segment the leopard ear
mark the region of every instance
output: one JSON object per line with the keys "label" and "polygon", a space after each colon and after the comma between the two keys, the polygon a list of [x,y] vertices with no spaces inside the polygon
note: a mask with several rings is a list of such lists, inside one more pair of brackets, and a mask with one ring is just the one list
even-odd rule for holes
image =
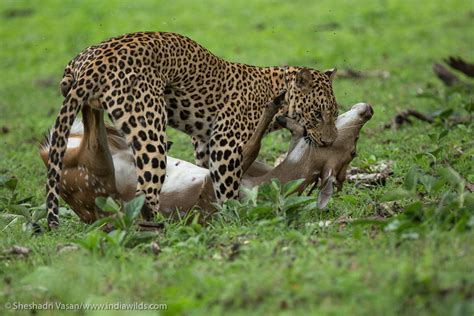
{"label": "leopard ear", "polygon": [[332,82],[336,74],[337,70],[337,68],[331,68],[333,69],[329,69],[325,71],[324,70],[324,74],[326,74],[329,78],[331,82]]}
{"label": "leopard ear", "polygon": [[296,86],[301,89],[306,89],[310,88],[311,83],[312,79],[312,74],[308,69],[304,68],[303,67],[296,75]]}

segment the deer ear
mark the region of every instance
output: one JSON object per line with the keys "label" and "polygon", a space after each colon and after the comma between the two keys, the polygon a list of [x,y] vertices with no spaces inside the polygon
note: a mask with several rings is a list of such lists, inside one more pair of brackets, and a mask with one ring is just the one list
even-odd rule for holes
{"label": "deer ear", "polygon": [[318,195],[318,200],[317,202],[318,208],[323,209],[326,207],[333,193],[333,189],[334,177],[330,175],[333,172],[329,171],[328,175],[322,179],[322,187]]}
{"label": "deer ear", "polygon": [[296,75],[296,86],[301,89],[309,89],[311,85],[312,78],[312,74],[311,73],[308,69],[304,68],[303,69],[299,71]]}
{"label": "deer ear", "polygon": [[332,82],[336,74],[337,70],[336,68],[334,68],[324,71],[324,75],[325,73],[329,78],[331,82]]}
{"label": "deer ear", "polygon": [[280,106],[285,100],[286,94],[286,90],[282,90],[284,91],[281,91],[279,95],[278,95],[273,99],[273,103],[278,106]]}

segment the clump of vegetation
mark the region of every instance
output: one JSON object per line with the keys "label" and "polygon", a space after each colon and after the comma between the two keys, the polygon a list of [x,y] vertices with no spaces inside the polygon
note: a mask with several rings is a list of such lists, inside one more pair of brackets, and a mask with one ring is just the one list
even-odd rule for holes
{"label": "clump of vegetation", "polygon": [[474,194],[465,189],[465,181],[452,167],[439,167],[434,174],[430,174],[420,171],[417,166],[413,166],[407,174],[402,188],[389,193],[383,197],[383,201],[408,201],[399,215],[389,221],[385,227],[385,231],[394,231],[405,235],[416,237],[419,232],[426,232],[435,229],[444,229],[449,230],[454,229],[460,233],[473,228],[474,224]]}
{"label": "clump of vegetation", "polygon": [[215,205],[218,211],[217,215],[222,217],[226,220],[235,221],[242,223],[252,221],[264,220],[283,221],[289,223],[297,219],[302,212],[309,209],[316,209],[316,202],[314,197],[310,196],[300,196],[295,193],[298,187],[303,183],[304,179],[291,181],[282,185],[278,179],[273,179],[270,183],[266,183],[251,189],[243,188],[242,193],[245,197],[242,201],[234,200],[229,200],[220,205]]}

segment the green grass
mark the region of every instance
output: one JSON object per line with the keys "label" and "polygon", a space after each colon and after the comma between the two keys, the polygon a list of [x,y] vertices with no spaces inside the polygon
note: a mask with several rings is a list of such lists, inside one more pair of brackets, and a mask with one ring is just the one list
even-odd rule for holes
{"label": "green grass", "polygon": [[[360,167],[380,160],[392,160],[394,172],[385,186],[369,189],[348,184],[330,203],[327,211],[313,210],[291,225],[275,220],[216,220],[206,226],[172,223],[156,240],[162,249],[158,257],[150,252],[146,243],[133,249],[109,251],[102,255],[85,251],[59,252],[56,246],[84,238],[87,227],[73,216],[65,217],[57,231],[33,237],[23,231],[21,221],[3,230],[8,221],[0,218],[0,252],[14,245],[29,247],[33,252],[25,258],[0,256],[0,306],[15,301],[24,303],[54,301],[65,303],[96,302],[140,302],[169,304],[165,314],[293,314],[424,315],[465,315],[474,313],[474,241],[472,229],[462,232],[433,224],[415,236],[387,232],[376,225],[332,225],[322,228],[318,222],[344,217],[363,218],[379,214],[382,196],[400,187],[406,174],[414,164],[425,173],[433,173],[438,166],[449,164],[473,183],[473,122],[449,127],[445,124],[430,125],[418,122],[398,130],[384,129],[384,125],[400,110],[411,108],[431,114],[447,106],[464,115],[461,105],[473,102],[471,94],[455,94],[446,102],[417,96],[421,91],[444,95],[445,89],[432,73],[432,64],[449,55],[458,55],[474,62],[474,22],[472,5],[467,1],[241,1],[55,1],[44,1],[2,1],[0,5],[0,127],[6,127],[10,132],[0,134],[0,174],[19,178],[19,197],[33,196],[33,205],[43,204],[46,173],[38,154],[37,143],[54,120],[62,100],[58,86],[64,66],[85,47],[119,34],[143,30],[172,31],[187,35],[224,59],[264,66],[291,64],[323,69],[330,68],[366,70],[382,69],[391,73],[388,79],[370,78],[359,80],[336,78],[334,90],[342,112],[359,101],[370,102],[376,111],[373,119],[364,127],[358,146],[359,157],[352,164]],[[287,133],[279,132],[266,137],[261,154],[262,159],[270,161],[286,150]],[[192,150],[188,136],[171,130],[172,155],[192,161]],[[417,154],[435,150],[440,145],[431,138],[448,128],[450,133],[442,140],[442,157],[433,166],[428,158],[420,158]]]}

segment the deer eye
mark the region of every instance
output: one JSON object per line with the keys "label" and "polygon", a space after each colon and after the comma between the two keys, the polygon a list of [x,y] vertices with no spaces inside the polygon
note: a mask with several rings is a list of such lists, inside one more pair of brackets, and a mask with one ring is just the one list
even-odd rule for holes
{"label": "deer eye", "polygon": [[353,150],[351,153],[351,157],[353,158],[357,156],[357,154],[356,150]]}

